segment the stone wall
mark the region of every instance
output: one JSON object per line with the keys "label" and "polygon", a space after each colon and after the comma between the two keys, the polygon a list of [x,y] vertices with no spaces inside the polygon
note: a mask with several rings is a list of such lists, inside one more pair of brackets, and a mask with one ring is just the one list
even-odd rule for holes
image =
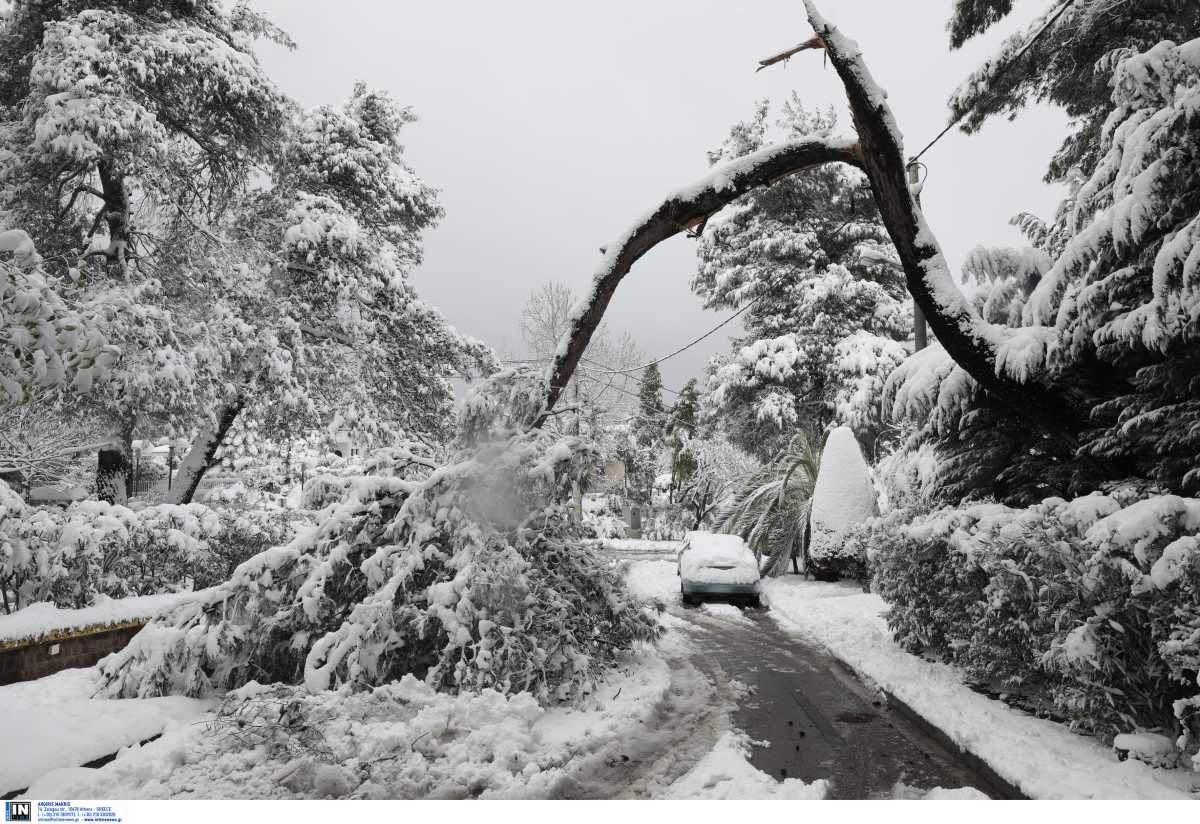
{"label": "stone wall", "polygon": [[104,625],[53,633],[38,638],[0,642],[0,685],[32,680],[66,669],[91,666],[108,654],[122,649],[147,621],[137,620],[114,625]]}

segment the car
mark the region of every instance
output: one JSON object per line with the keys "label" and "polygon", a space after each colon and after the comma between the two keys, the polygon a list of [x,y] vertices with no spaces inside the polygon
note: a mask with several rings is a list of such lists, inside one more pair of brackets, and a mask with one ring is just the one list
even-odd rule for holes
{"label": "car", "polygon": [[761,605],[761,588],[758,562],[753,553],[739,536],[693,530],[686,535],[678,557],[678,572],[681,583],[681,594],[684,605],[694,605],[707,596],[723,596],[733,600],[742,600],[756,607]]}

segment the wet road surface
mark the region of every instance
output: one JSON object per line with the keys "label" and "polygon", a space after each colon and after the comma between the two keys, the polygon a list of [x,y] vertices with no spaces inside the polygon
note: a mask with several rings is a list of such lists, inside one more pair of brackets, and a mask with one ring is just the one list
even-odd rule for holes
{"label": "wet road surface", "polygon": [[[754,767],[776,778],[827,779],[831,784],[829,798],[868,799],[920,796],[927,789],[971,786],[996,799],[1010,794],[966,762],[952,747],[940,743],[886,704],[885,697],[864,685],[825,650],[781,630],[766,609],[686,608],[675,594],[667,606],[668,621],[686,642],[666,651],[671,668],[671,687],[636,741],[618,741],[598,752],[562,790],[566,797],[653,797],[683,775],[711,748],[722,731],[730,725],[746,732],[756,743],[750,760]],[[673,556],[659,551],[610,552],[616,561],[669,560]]]}
{"label": "wet road surface", "polygon": [[738,700],[731,721],[755,740],[770,742],[768,747],[754,747],[751,762],[757,768],[777,778],[830,779],[830,798],[893,798],[898,784],[921,789],[972,786],[993,797],[1002,797],[1003,791],[963,762],[959,755],[940,744],[888,707],[882,696],[873,693],[825,652],[782,631],[764,610],[745,609],[738,618],[670,607],[673,613],[684,615],[695,640],[691,661],[713,679],[733,680]]}

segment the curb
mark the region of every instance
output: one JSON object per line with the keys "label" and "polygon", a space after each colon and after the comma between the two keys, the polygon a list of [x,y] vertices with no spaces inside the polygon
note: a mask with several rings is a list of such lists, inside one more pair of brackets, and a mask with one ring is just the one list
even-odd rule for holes
{"label": "curb", "polygon": [[996,791],[1001,800],[1031,800],[1018,787],[1002,777],[985,761],[957,744],[940,728],[935,725],[890,691],[880,687],[888,706],[894,708],[898,714],[948,749],[958,754],[966,764],[989,780],[992,786],[987,789]]}
{"label": "curb", "polygon": [[854,667],[837,655],[826,645],[818,644],[844,672],[861,684],[872,686],[882,694],[889,708],[894,709],[897,714],[950,751],[958,754],[964,763],[988,781],[989,787],[977,789],[986,790],[993,800],[1032,800],[1011,782],[999,775],[991,765],[971,752],[963,748],[946,733],[889,690],[877,684],[866,675],[860,674]]}

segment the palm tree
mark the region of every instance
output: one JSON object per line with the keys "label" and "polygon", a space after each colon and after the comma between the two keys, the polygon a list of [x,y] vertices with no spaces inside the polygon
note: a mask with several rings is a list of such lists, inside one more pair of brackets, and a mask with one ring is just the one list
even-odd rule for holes
{"label": "palm tree", "polygon": [[742,537],[757,557],[763,574],[774,576],[783,574],[790,559],[796,572],[800,571],[798,562],[801,558],[807,568],[807,551],[811,503],[821,455],[804,433],[798,433],[772,461],[744,478],[739,492],[732,503],[720,514],[717,530]]}

